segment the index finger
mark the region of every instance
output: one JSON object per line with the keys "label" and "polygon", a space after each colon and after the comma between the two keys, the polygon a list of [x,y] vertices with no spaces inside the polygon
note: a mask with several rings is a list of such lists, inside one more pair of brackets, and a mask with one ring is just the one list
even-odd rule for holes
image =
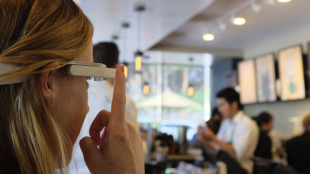
{"label": "index finger", "polygon": [[114,122],[121,123],[125,124],[125,116],[126,98],[126,79],[124,73],[124,66],[122,65],[117,68],[115,81],[113,98],[112,102],[111,115],[110,125],[114,124]]}
{"label": "index finger", "polygon": [[99,145],[100,141],[100,133],[103,129],[103,128],[108,126],[109,122],[108,120],[110,116],[110,112],[103,110],[102,111],[101,110],[93,121],[90,127],[89,132],[90,137],[93,139],[96,145]]}

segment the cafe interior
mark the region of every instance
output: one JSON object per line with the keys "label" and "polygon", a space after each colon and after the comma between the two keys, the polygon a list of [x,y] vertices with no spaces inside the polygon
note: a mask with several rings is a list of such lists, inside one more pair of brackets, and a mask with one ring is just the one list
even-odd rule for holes
{"label": "cafe interior", "polygon": [[[119,63],[125,66],[127,96],[132,100],[136,112],[132,115],[138,125],[137,130],[142,139],[146,174],[241,174],[245,173],[264,174],[303,174],[310,173],[310,145],[301,151],[301,146],[289,149],[290,140],[303,136],[305,144],[310,143],[310,137],[305,126],[310,109],[310,0],[158,0],[75,0],[92,23],[94,27],[93,44],[107,42],[116,44],[119,51]],[[257,142],[252,149],[251,155],[247,159],[251,164],[251,169],[239,171],[243,166],[243,162],[231,156],[219,157],[219,151],[225,151],[225,147],[211,151],[203,142],[201,132],[211,129],[208,122],[215,119],[214,115],[217,107],[223,121],[218,124],[218,139],[227,119],[219,104],[219,92],[228,88],[238,93],[243,112],[251,123],[257,123],[257,134],[263,131],[258,118],[265,113],[273,120],[272,126],[265,136],[271,141],[269,149],[271,153],[268,159],[256,156],[255,148],[261,141],[261,133]],[[77,143],[74,149],[74,157],[71,163],[73,173],[90,173],[81,159],[82,153]],[[301,154],[296,158],[300,160],[294,163],[290,154]],[[89,100],[90,109],[101,106]],[[251,136],[246,139],[245,143],[257,140]],[[232,147],[237,151],[235,145],[242,142],[233,142]],[[251,130],[244,129],[244,134]],[[93,97],[101,97],[99,93]]]}

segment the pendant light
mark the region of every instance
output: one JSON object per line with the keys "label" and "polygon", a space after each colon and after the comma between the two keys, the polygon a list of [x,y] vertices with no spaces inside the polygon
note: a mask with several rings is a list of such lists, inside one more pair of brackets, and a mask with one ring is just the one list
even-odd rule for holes
{"label": "pendant light", "polygon": [[[194,94],[194,88],[193,84],[189,84],[187,92],[189,97],[192,97]],[[194,59],[195,58],[191,57],[187,60],[189,60],[189,65],[191,65],[193,63]]]}
{"label": "pendant light", "polygon": [[141,51],[137,51],[135,54],[135,67],[136,71],[140,71],[142,66],[142,59],[143,53]]}
{"label": "pendant light", "polygon": [[137,23],[138,27],[137,32],[137,42],[138,48],[135,54],[135,67],[136,71],[140,71],[142,66],[142,60],[143,54],[141,50],[140,52],[140,42],[141,26],[141,14],[144,10],[145,12],[145,8],[144,4],[138,3],[135,7],[135,11],[136,11],[138,16],[137,17]]}
{"label": "pendant light", "polygon": [[126,62],[123,63],[124,68],[124,72],[126,79],[128,76],[128,63]]}
{"label": "pendant light", "polygon": [[194,94],[194,87],[191,83],[188,88],[188,96],[192,97]]}
{"label": "pendant light", "polygon": [[[123,49],[124,55],[123,53],[124,57],[123,59],[125,62],[127,58],[126,57],[126,29],[130,27],[130,24],[127,22],[123,22],[121,25],[121,26],[124,30],[123,39]],[[124,72],[126,79],[128,76],[128,63],[126,62],[123,63],[124,68]]]}
{"label": "pendant light", "polygon": [[148,83],[144,83],[143,89],[143,93],[144,95],[148,95],[150,91],[150,88]]}

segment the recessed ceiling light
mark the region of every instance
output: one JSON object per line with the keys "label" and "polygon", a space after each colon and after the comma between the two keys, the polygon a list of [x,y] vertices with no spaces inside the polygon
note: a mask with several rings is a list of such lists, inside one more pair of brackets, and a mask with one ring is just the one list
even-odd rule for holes
{"label": "recessed ceiling light", "polygon": [[203,34],[203,39],[206,41],[210,41],[214,40],[214,35],[212,34],[205,34],[204,36]]}
{"label": "recessed ceiling light", "polygon": [[292,1],[290,0],[278,0],[278,2],[285,3]]}
{"label": "recessed ceiling light", "polygon": [[247,21],[243,18],[235,18],[234,20],[234,24],[237,25],[244,25],[246,22]]}

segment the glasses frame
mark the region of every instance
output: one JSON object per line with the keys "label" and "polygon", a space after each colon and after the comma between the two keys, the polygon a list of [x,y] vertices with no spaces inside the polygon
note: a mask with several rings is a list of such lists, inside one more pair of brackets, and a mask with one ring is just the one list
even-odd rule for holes
{"label": "glasses frame", "polygon": [[[73,76],[90,77],[94,77],[95,82],[96,81],[109,80],[114,80],[115,78],[116,73],[116,69],[111,68],[107,68],[106,65],[99,63],[95,63],[81,62],[73,61],[67,62],[69,61],[59,61],[60,65],[65,65],[66,70],[68,74],[68,75]],[[2,74],[18,70],[19,66],[15,64],[7,63],[0,63],[0,74]],[[22,76],[17,77],[2,81],[0,81],[0,85],[5,85],[19,83],[23,82],[23,80]]]}

